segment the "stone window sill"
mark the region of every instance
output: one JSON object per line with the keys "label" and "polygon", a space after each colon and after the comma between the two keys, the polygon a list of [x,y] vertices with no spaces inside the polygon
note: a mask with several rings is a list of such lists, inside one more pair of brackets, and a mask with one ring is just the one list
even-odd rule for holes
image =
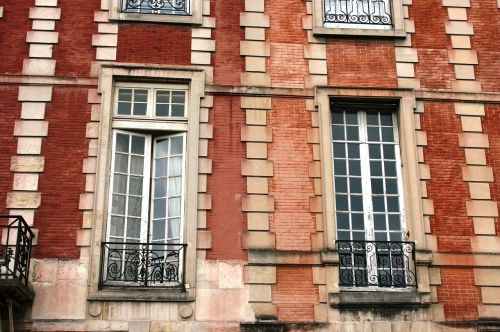
{"label": "stone window sill", "polygon": [[124,288],[107,289],[89,292],[88,300],[103,301],[150,302],[191,302],[195,301],[194,290],[190,289],[184,291],[180,289],[133,289],[124,287]]}
{"label": "stone window sill", "polygon": [[423,307],[430,305],[430,294],[426,293],[403,291],[399,292],[393,291],[342,291],[338,293],[330,293],[329,296],[330,305],[333,307],[378,307],[383,304],[386,307],[414,306]]}
{"label": "stone window sill", "polygon": [[336,28],[330,28],[321,26],[317,26],[313,28],[313,34],[318,35],[338,35],[347,36],[374,37],[397,38],[406,38],[406,31],[402,30],[394,29],[386,29],[388,30],[380,29],[368,29]]}

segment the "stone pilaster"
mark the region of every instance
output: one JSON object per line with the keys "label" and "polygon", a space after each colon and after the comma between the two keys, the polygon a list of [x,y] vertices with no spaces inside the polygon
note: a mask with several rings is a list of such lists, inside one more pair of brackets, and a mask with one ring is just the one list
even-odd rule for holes
{"label": "stone pilaster", "polygon": [[409,88],[420,89],[420,81],[415,78],[415,65],[418,61],[417,49],[412,48],[412,36],[415,32],[415,28],[413,20],[409,18],[409,8],[412,4],[412,0],[405,0],[403,3],[403,14],[406,36],[404,39],[395,40],[396,70],[399,88]]}

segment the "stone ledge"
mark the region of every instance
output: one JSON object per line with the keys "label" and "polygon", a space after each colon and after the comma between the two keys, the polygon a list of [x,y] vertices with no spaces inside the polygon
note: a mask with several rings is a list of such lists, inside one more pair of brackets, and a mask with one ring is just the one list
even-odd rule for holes
{"label": "stone ledge", "polygon": [[184,291],[180,288],[164,290],[159,290],[156,288],[152,287],[152,289],[133,289],[124,287],[124,288],[112,290],[106,290],[90,292],[87,298],[88,301],[103,301],[126,302],[191,302],[195,301],[195,297],[189,292]]}
{"label": "stone ledge", "polygon": [[385,308],[389,307],[416,306],[425,307],[430,305],[430,294],[426,293],[410,292],[401,291],[403,292],[389,291],[385,292],[381,291],[342,291],[338,293],[329,293],[329,302],[332,307],[379,307],[383,303]]}
{"label": "stone ledge", "polygon": [[262,321],[261,321],[256,322],[248,323],[240,323],[240,328],[242,332],[274,332],[297,331],[317,331],[323,329],[327,329],[330,325],[329,323],[293,322]]}

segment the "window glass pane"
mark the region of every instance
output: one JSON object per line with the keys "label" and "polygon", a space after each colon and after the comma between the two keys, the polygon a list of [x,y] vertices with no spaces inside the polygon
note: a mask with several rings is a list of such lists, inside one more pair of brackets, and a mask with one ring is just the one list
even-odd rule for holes
{"label": "window glass pane", "polygon": [[165,219],[160,219],[162,220],[157,220],[153,221],[153,225],[152,238],[154,240],[161,240],[165,239]]}
{"label": "window glass pane", "polygon": [[358,131],[358,127],[350,126],[349,125],[346,129],[347,136],[346,134],[347,140],[352,141],[357,141],[359,140]]}
{"label": "window glass pane", "polygon": [[167,104],[157,104],[156,107],[156,116],[168,116],[169,114],[169,105]]}
{"label": "window glass pane", "polygon": [[125,214],[125,197],[126,196],[113,194],[112,197],[112,214],[126,215]]}
{"label": "window glass pane", "polygon": [[116,153],[115,156],[114,166],[114,170],[115,172],[128,173],[128,155]]}
{"label": "window glass pane", "polygon": [[362,193],[362,183],[361,178],[350,178],[349,180],[350,192],[353,193]]}
{"label": "window glass pane", "polygon": [[338,112],[333,112],[332,115],[332,123],[335,124],[342,124],[344,123],[343,114],[344,113]]}
{"label": "window glass pane", "polygon": [[170,161],[169,176],[180,176],[182,171],[182,157],[180,156],[176,157],[174,157],[170,158]]}
{"label": "window glass pane", "polygon": [[378,126],[379,123],[378,112],[367,112],[366,115],[367,124],[369,125],[373,125]]}
{"label": "window glass pane", "polygon": [[348,148],[348,154],[349,158],[359,158],[360,156],[359,144],[347,144]]}
{"label": "window glass pane", "polygon": [[336,209],[340,211],[348,211],[348,197],[347,195],[343,195],[337,194],[336,197],[335,202],[336,200]]}
{"label": "window glass pane", "polygon": [[395,177],[396,175],[396,163],[391,161],[385,161],[384,164],[385,176],[391,177]]}
{"label": "window glass pane", "polygon": [[346,110],[345,115],[346,124],[358,124],[358,112],[354,111],[347,111]]}
{"label": "window glass pane", "polygon": [[141,220],[138,218],[127,218],[127,237],[132,238],[139,238],[140,236],[141,224]]}
{"label": "window glass pane", "polygon": [[142,116],[146,115],[146,112],[147,104],[143,103],[138,103],[134,104],[134,115]]}
{"label": "window glass pane", "polygon": [[154,205],[153,209],[154,209],[153,213],[153,217],[156,219],[158,218],[162,218],[166,217],[166,199],[156,199],[155,198],[153,206]]}
{"label": "window glass pane", "polygon": [[334,158],[343,158],[346,156],[345,149],[345,144],[341,143],[334,143],[333,146],[333,154]]}
{"label": "window glass pane", "polygon": [[337,228],[340,229],[350,229],[349,218],[349,214],[347,213],[337,213],[336,216],[337,224]]}
{"label": "window glass pane", "polygon": [[386,128],[382,128],[382,140],[385,142],[394,142],[394,131],[392,127],[384,127]]}
{"label": "window glass pane", "polygon": [[159,103],[170,103],[170,91],[165,91],[157,90],[156,93],[156,102]]}
{"label": "window glass pane", "polygon": [[127,176],[123,175],[115,174],[113,177],[113,192],[116,193],[126,194],[127,184]]}
{"label": "window glass pane", "polygon": [[380,149],[380,145],[374,144],[369,144],[369,158],[372,159],[380,159],[381,157]]}
{"label": "window glass pane", "polygon": [[388,211],[391,212],[399,212],[399,197],[397,196],[391,196],[387,198],[387,203]]}
{"label": "window glass pane", "polygon": [[144,155],[145,143],[145,137],[139,136],[132,136],[132,148],[131,152],[135,154],[137,154]]}
{"label": "window glass pane", "polygon": [[167,175],[168,167],[168,159],[166,158],[164,159],[156,159],[155,162],[155,176],[158,177],[162,177]]}
{"label": "window glass pane", "polygon": [[156,178],[154,182],[154,197],[157,198],[162,197],[166,197],[167,185],[167,179],[163,178]]}
{"label": "window glass pane", "polygon": [[350,160],[349,163],[349,175],[361,175],[361,162],[358,160]]}
{"label": "window glass pane", "polygon": [[130,115],[131,113],[131,103],[124,102],[120,102],[118,103],[117,114],[120,115]]}
{"label": "window glass pane", "polygon": [[174,219],[170,219],[168,222],[168,238],[175,239],[181,238],[180,237],[180,218],[176,218]]}
{"label": "window glass pane", "polygon": [[340,240],[350,240],[350,232],[343,231],[339,231],[338,233],[337,231],[337,239]]}
{"label": "window glass pane", "polygon": [[131,216],[140,217],[142,208],[141,206],[142,202],[142,198],[140,197],[133,197],[129,196],[128,203],[128,215]]}
{"label": "window glass pane", "polygon": [[374,229],[377,230],[386,230],[386,218],[385,214],[375,214],[374,217]]}
{"label": "window glass pane", "polygon": [[364,224],[364,219],[363,214],[354,214],[353,212],[352,217],[352,229],[355,230],[363,230],[365,229]]}
{"label": "window glass pane", "polygon": [[172,103],[184,104],[185,102],[185,91],[172,91]]}
{"label": "window glass pane", "polygon": [[363,232],[352,232],[352,239],[356,241],[364,241],[365,239],[365,233]]}
{"label": "window glass pane", "polygon": [[351,203],[351,211],[363,211],[363,203],[362,196],[360,195],[351,195],[350,199]]}
{"label": "window glass pane", "polygon": [[393,116],[392,113],[380,113],[381,125],[386,126],[393,126],[393,122],[392,120]]}
{"label": "window glass pane", "polygon": [[340,177],[336,176],[335,179],[335,191],[341,193],[346,193],[348,192],[347,183],[347,178],[345,177]]}
{"label": "window glass pane", "polygon": [[384,192],[383,183],[383,179],[373,179],[372,177],[371,182],[372,195],[373,194],[383,194]]}
{"label": "window glass pane", "polygon": [[398,192],[397,183],[397,179],[387,179],[385,180],[386,184],[386,193],[389,194],[397,194]]}
{"label": "window glass pane", "polygon": [[176,104],[172,104],[171,107],[171,116],[176,117],[183,117],[184,115],[184,105]]}
{"label": "window glass pane", "polygon": [[332,129],[333,139],[336,140],[344,140],[345,138],[344,132],[344,128],[345,127],[341,126],[334,125],[333,127],[332,125]]}
{"label": "window glass pane", "polygon": [[376,196],[372,196],[373,211],[376,212],[385,212],[385,206],[384,197]]}
{"label": "window glass pane", "polygon": [[177,136],[179,137],[172,137],[171,140],[171,155],[179,155],[183,153],[183,137]]}
{"label": "window glass pane", "polygon": [[148,90],[143,90],[135,89],[134,92],[134,102],[138,102],[145,103],[147,102]]}
{"label": "window glass pane", "polygon": [[370,175],[373,176],[382,176],[382,167],[381,162],[377,161],[371,161],[370,164]]}
{"label": "window glass pane", "polygon": [[110,235],[113,236],[123,236],[124,231],[124,227],[125,219],[122,217],[113,216],[111,217],[110,230]]}
{"label": "window glass pane", "polygon": [[390,214],[389,217],[389,228],[392,230],[401,230],[401,225],[400,216],[397,214]]}
{"label": "window glass pane", "polygon": [[[391,232],[390,235],[390,240],[393,241],[402,241],[402,234],[399,232]],[[402,261],[400,260],[397,262],[401,263]],[[393,264],[396,266],[397,266],[397,264]]]}
{"label": "window glass pane", "polygon": [[142,189],[143,183],[143,179],[142,177],[130,176],[129,190],[129,194],[134,195],[142,195],[143,191]]}
{"label": "window glass pane", "polygon": [[181,177],[172,177],[174,178],[169,178],[168,182],[169,182],[168,188],[168,192],[169,196],[180,196],[181,194]]}
{"label": "window glass pane", "polygon": [[169,217],[179,217],[181,214],[181,199],[178,197],[174,198],[170,198],[168,202],[168,211]]}
{"label": "window glass pane", "polygon": [[119,133],[117,134],[116,135],[116,146],[115,148],[117,152],[123,152],[128,153],[129,151],[129,135],[125,134],[121,134]]}
{"label": "window glass pane", "polygon": [[168,139],[163,139],[165,140],[157,140],[155,145],[156,153],[156,158],[159,158],[168,156]]}
{"label": "window glass pane", "polygon": [[375,241],[387,241],[387,234],[384,232],[376,232],[375,235]]}
{"label": "window glass pane", "polygon": [[395,146],[393,145],[384,144],[383,147],[384,160],[385,159],[395,159]]}
{"label": "window glass pane", "polygon": [[131,160],[130,173],[133,174],[142,175],[144,170],[144,157],[131,155]]}
{"label": "window glass pane", "polygon": [[132,100],[132,89],[124,89],[120,88],[119,91],[118,96],[118,100],[121,101],[127,101],[131,102]]}
{"label": "window glass pane", "polygon": [[367,130],[368,136],[368,140],[371,141],[380,141],[379,128],[377,127],[368,127]]}

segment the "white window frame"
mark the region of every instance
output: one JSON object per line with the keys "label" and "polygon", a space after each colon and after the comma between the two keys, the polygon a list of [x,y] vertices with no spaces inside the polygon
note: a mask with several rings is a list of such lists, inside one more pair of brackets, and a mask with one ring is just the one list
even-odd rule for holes
{"label": "white window frame", "polygon": [[109,16],[110,20],[136,21],[155,22],[182,24],[202,25],[202,0],[190,0],[190,15],[178,15],[174,14],[170,15],[164,14],[136,13],[123,13],[121,7],[122,0],[110,0]]}
{"label": "white window frame", "polygon": [[394,37],[406,37],[403,12],[403,5],[402,0],[387,0],[391,2],[391,7],[392,25],[388,25],[354,24],[332,23],[324,22],[324,2],[329,0],[313,0],[313,33],[319,35],[340,35],[363,36]]}
{"label": "white window frame", "polygon": [[[187,67],[180,68],[163,66],[105,64],[101,66],[98,90],[101,96],[99,139],[97,148],[96,177],[92,223],[93,232],[90,252],[91,266],[88,299],[110,301],[120,300],[141,301],[157,300],[168,301],[191,301],[195,299],[196,271],[196,247],[198,215],[198,183],[199,133],[200,122],[199,112],[201,99],[204,95],[205,75],[203,69]],[[184,250],[185,257],[184,290],[164,288],[160,289],[153,287],[141,290],[119,287],[99,290],[101,259],[101,242],[106,240],[109,201],[112,142],[114,130],[123,130],[136,132],[175,133],[183,132],[186,136],[184,214],[184,241],[187,246]],[[151,86],[177,87],[181,85],[187,89],[186,106],[186,118],[181,120],[164,118],[159,119],[113,118],[115,107],[115,98],[114,93],[117,86],[150,86],[142,82],[150,78]]]}

